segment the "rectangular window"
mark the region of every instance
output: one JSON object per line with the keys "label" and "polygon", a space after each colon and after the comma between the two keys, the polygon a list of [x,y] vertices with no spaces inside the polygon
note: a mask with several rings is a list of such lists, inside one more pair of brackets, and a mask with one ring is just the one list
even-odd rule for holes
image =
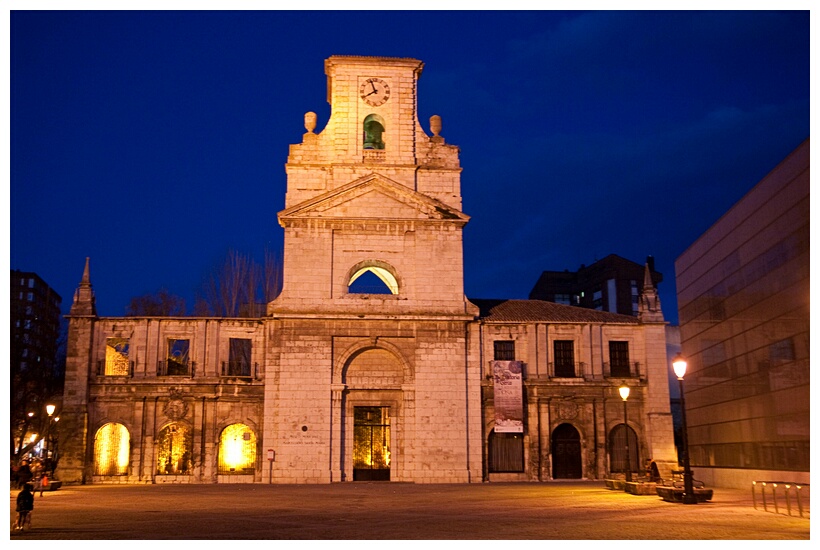
{"label": "rectangular window", "polygon": [[223,374],[227,376],[234,376],[249,377],[252,375],[251,368],[251,355],[252,343],[251,339],[229,338],[229,360],[227,366]]}
{"label": "rectangular window", "polygon": [[554,301],[555,303],[567,305],[571,305],[570,296],[570,294],[555,294]]}
{"label": "rectangular window", "polygon": [[515,361],[515,341],[494,341],[494,360],[501,361],[508,360]]}
{"label": "rectangular window", "polygon": [[505,472],[524,472],[523,434],[513,433],[492,433],[490,437],[489,460],[489,471],[498,473]]}
{"label": "rectangular window", "polygon": [[769,360],[772,365],[778,365],[789,362],[794,361],[796,357],[794,346],[792,339],[788,338],[769,345]]}
{"label": "rectangular window", "polygon": [[28,292],[27,295],[27,301],[33,301],[33,294],[32,292]]}
{"label": "rectangular window", "polygon": [[574,348],[574,342],[571,340],[556,340],[554,343],[554,376],[559,377],[575,377]]}
{"label": "rectangular window", "polygon": [[36,281],[32,278],[28,279],[28,287],[30,288],[34,288],[35,282]]}
{"label": "rectangular window", "polygon": [[593,293],[593,304],[592,302],[593,309],[599,310],[603,310],[602,291],[598,290]]}
{"label": "rectangular window", "polygon": [[185,339],[174,339],[168,338],[168,351],[166,361],[166,374],[171,376],[176,375],[190,375],[189,348],[189,340]]}
{"label": "rectangular window", "polygon": [[610,376],[617,377],[630,377],[630,371],[628,341],[609,341],[610,365]]}
{"label": "rectangular window", "polygon": [[616,283],[615,279],[607,279],[608,306],[607,311],[615,313],[618,312],[617,303],[617,294]]}
{"label": "rectangular window", "polygon": [[129,338],[117,338],[113,337],[106,339],[106,348],[104,369],[102,374],[109,376],[128,376],[130,373],[129,350]]}

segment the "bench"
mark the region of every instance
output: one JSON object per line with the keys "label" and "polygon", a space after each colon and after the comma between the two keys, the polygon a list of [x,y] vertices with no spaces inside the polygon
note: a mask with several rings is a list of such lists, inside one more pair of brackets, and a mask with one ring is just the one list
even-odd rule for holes
{"label": "bench", "polygon": [[[656,485],[656,493],[665,501],[682,503],[684,492],[683,470],[672,470],[672,479],[668,480],[662,479],[660,484]],[[701,481],[693,479],[692,481],[694,494],[698,503],[706,502],[711,500],[713,496],[713,490],[705,488],[705,484]]]}

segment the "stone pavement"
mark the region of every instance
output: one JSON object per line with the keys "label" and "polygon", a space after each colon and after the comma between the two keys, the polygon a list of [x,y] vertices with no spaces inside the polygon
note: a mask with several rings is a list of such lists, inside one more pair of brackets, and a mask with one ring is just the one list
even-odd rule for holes
{"label": "stone pavement", "polygon": [[[499,483],[435,485],[392,483],[339,483],[327,485],[121,485],[67,486],[36,498],[32,531],[10,535],[11,540],[93,540],[250,539],[271,540],[568,540],[683,539],[810,540],[810,519],[755,510],[750,491],[716,488],[712,502],[695,505],[668,503],[655,496],[638,496],[606,489],[604,482]],[[13,520],[16,489],[10,492],[10,507]]]}

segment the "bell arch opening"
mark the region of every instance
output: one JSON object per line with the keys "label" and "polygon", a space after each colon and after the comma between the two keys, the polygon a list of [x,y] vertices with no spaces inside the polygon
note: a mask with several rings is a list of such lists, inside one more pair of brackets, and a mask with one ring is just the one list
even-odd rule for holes
{"label": "bell arch opening", "polygon": [[384,143],[385,123],[383,118],[375,114],[370,114],[363,120],[363,149],[368,150],[382,150],[386,147]]}
{"label": "bell arch opening", "polygon": [[355,294],[391,294],[395,295],[399,294],[399,282],[391,266],[383,262],[373,261],[368,261],[354,266],[349,275],[347,284],[348,288],[348,293]]}

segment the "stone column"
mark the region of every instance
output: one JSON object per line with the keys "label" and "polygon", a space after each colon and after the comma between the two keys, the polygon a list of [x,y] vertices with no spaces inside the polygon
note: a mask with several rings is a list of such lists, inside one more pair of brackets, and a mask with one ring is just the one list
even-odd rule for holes
{"label": "stone column", "polygon": [[404,384],[402,387],[402,410],[401,423],[402,427],[400,435],[401,439],[396,439],[400,446],[399,469],[400,480],[414,479],[414,475],[410,473],[410,465],[417,465],[417,458],[415,454],[416,442],[416,427],[415,386],[411,384]]}
{"label": "stone column", "polygon": [[348,387],[344,384],[331,384],[331,439],[329,452],[331,461],[330,478],[330,482],[335,482],[342,481],[342,474],[346,451],[342,435],[344,433],[343,424],[344,390]]}

